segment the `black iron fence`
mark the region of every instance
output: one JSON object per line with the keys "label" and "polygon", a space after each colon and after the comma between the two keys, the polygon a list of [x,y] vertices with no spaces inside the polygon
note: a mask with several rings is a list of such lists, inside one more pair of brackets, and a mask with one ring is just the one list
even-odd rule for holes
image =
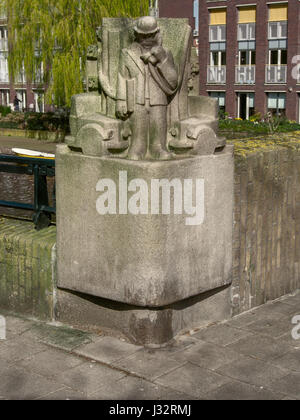
{"label": "black iron fence", "polygon": [[23,157],[8,155],[0,155],[0,172],[12,173],[21,175],[24,174],[34,176],[34,203],[25,203],[10,201],[4,201],[0,195],[0,206],[4,207],[27,210],[33,211],[33,221],[37,230],[50,226],[51,221],[51,214],[56,214],[55,201],[55,183],[52,191],[53,201],[53,208],[49,204],[49,199],[47,177],[55,177],[55,160],[49,159]]}

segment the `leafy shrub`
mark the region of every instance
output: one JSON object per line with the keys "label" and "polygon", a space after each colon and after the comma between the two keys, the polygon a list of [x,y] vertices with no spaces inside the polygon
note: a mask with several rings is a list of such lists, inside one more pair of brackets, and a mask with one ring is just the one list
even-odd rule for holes
{"label": "leafy shrub", "polygon": [[224,119],[228,118],[229,115],[227,111],[226,113],[223,109],[219,109],[219,118],[220,120],[224,120]]}
{"label": "leafy shrub", "polygon": [[0,118],[0,127],[5,128],[33,130],[46,131],[56,132],[60,132],[69,133],[69,117],[66,115],[59,115],[52,113],[36,113],[28,112],[26,113],[14,112]]}
{"label": "leafy shrub", "polygon": [[9,114],[11,113],[11,108],[8,106],[6,106],[0,105],[0,114],[4,117]]}
{"label": "leafy shrub", "polygon": [[262,116],[260,112],[256,112],[250,117],[250,121],[253,122],[260,122],[262,120]]}
{"label": "leafy shrub", "polygon": [[230,119],[220,120],[219,124],[219,128],[227,138],[235,138],[240,135],[257,136],[271,134],[275,132],[288,132],[300,130],[300,125],[295,123],[291,124],[286,118],[282,117],[275,117],[278,118],[274,122],[274,126],[270,126],[266,115],[265,120],[258,122],[259,121],[240,120],[236,120]]}

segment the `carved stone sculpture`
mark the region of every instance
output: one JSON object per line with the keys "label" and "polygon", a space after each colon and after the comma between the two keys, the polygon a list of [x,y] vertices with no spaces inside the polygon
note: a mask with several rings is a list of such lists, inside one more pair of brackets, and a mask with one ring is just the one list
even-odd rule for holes
{"label": "carved stone sculpture", "polygon": [[117,96],[117,117],[124,119],[129,116],[132,136],[128,154],[128,159],[139,160],[145,159],[147,152],[149,157],[155,159],[171,159],[171,154],[167,149],[167,107],[171,97],[176,91],[178,83],[178,76],[172,53],[163,48],[161,36],[156,19],[152,17],[144,17],[139,19],[134,27],[135,41],[126,49],[122,50],[118,77]]}
{"label": "carved stone sculpture", "polygon": [[191,29],[186,19],[157,19],[153,17],[144,17],[137,20],[127,19],[104,19],[97,33],[98,43],[89,49],[87,65],[87,93],[73,96],[70,121],[71,134],[63,145],[58,146],[56,157],[57,211],[57,311],[59,320],[84,327],[107,328],[122,332],[134,343],[165,343],[181,330],[225,319],[230,315],[229,297],[232,269],[233,149],[218,137],[218,106],[215,99],[197,95],[197,83],[193,82],[198,72],[194,55],[191,66]]}
{"label": "carved stone sculpture", "polygon": [[[71,114],[71,136],[67,138],[67,143],[72,147],[80,149],[87,155],[120,157],[132,160],[166,160],[194,155],[212,154],[218,148],[225,147],[225,139],[216,137],[218,128],[217,111],[218,107],[215,99],[197,96],[194,91],[188,95],[191,83],[198,71],[195,67],[195,60],[191,63],[191,27],[179,20],[173,22],[148,16],[135,21],[116,19],[103,19],[103,25],[98,31],[98,45],[90,47],[88,54],[87,77],[87,87],[92,94],[77,95],[73,99]],[[98,88],[95,82],[98,78]]]}

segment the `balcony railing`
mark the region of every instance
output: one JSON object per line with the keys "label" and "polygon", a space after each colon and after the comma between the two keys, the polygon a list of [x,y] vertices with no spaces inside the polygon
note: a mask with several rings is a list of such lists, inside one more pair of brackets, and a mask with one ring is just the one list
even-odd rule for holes
{"label": "balcony railing", "polygon": [[34,76],[34,82],[35,84],[39,84],[43,83],[43,71],[37,71]]}
{"label": "balcony railing", "polygon": [[0,83],[9,83],[9,75],[7,71],[6,72],[4,71],[0,71]]}
{"label": "balcony railing", "polygon": [[283,84],[287,82],[287,65],[267,65],[266,68],[266,83],[273,84]]}
{"label": "balcony railing", "polygon": [[247,65],[241,66],[243,65],[240,65],[236,66],[236,83],[239,84],[254,84],[255,82],[255,73],[256,69],[255,65]]}
{"label": "balcony railing", "polygon": [[20,72],[16,77],[15,83],[20,84],[26,84],[26,76],[24,71],[22,72]]}
{"label": "balcony railing", "polygon": [[2,39],[0,39],[0,51],[8,51],[8,39],[4,38]]}
{"label": "balcony railing", "polygon": [[207,83],[214,84],[225,84],[226,82],[226,66],[208,66],[207,81]]}

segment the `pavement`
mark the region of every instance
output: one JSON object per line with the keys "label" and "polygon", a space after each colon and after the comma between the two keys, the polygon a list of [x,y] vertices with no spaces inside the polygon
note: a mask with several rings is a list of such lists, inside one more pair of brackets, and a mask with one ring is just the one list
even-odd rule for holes
{"label": "pavement", "polygon": [[300,292],[290,295],[224,322],[200,329],[195,329],[180,335],[168,346],[157,348],[135,346],[121,339],[105,335],[100,330],[98,335],[73,329],[67,326],[53,323],[44,323],[19,317],[0,311],[6,319],[6,340],[0,340],[0,399],[28,399],[65,400],[69,399],[110,400],[242,400],[300,400],[300,315],[298,321],[292,318],[300,314]]}

